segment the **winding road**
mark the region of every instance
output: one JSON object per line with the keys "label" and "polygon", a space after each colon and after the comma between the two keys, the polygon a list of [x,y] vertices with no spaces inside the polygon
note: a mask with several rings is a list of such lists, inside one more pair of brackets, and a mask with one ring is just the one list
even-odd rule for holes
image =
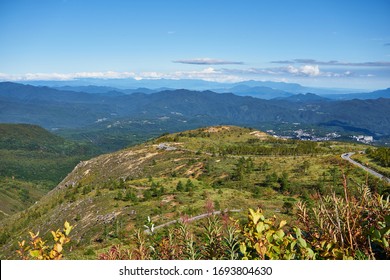
{"label": "winding road", "polygon": [[354,152],[348,152],[350,153],[345,153],[340,156],[343,158],[343,159],[348,161],[356,166],[357,166],[363,169],[376,177],[386,181],[390,183],[390,179],[379,173],[371,169],[352,159],[351,160],[351,156],[355,154]]}

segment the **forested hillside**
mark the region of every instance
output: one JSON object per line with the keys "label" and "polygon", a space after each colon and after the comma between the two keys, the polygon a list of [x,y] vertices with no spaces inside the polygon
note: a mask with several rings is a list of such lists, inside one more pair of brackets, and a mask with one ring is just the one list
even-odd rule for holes
{"label": "forested hillside", "polygon": [[26,208],[37,201],[45,194],[56,186],[73,168],[80,161],[96,155],[98,150],[94,147],[86,144],[81,144],[66,140],[53,134],[38,126],[23,124],[0,124],[0,189],[2,218],[10,214],[17,212]]}

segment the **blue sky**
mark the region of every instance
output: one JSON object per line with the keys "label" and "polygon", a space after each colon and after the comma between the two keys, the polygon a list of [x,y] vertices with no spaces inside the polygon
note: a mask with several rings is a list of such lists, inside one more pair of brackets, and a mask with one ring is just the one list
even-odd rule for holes
{"label": "blue sky", "polygon": [[177,1],[61,0],[0,0],[0,80],[69,79],[88,77],[152,79],[165,78],[179,79],[184,78],[229,82],[241,81],[250,79],[295,82],[310,86],[373,89],[390,87],[390,1],[385,0],[351,1],[264,0],[250,1],[245,0],[235,1]]}

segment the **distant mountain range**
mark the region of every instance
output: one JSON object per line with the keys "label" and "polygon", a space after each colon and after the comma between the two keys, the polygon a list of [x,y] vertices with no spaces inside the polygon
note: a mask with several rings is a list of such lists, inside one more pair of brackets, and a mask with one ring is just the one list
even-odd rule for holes
{"label": "distant mountain range", "polygon": [[69,91],[82,92],[98,94],[104,94],[119,95],[123,94],[142,93],[148,94],[165,90],[172,90],[169,88],[161,88],[153,89],[145,88],[125,89],[121,89],[112,87],[100,86],[93,86],[89,85],[91,86],[66,86],[54,87],[52,88],[64,91]]}
{"label": "distant mountain range", "polygon": [[[24,84],[28,84],[36,86],[46,86],[59,88],[64,87],[69,87],[80,88],[76,91],[89,91],[87,87],[91,87],[91,90],[96,91],[96,87],[101,87],[105,92],[110,90],[145,89],[150,89],[160,91],[164,89],[185,89],[202,91],[203,90],[211,90],[217,92],[230,92],[238,94],[251,88],[256,92],[256,88],[263,88],[261,89],[270,88],[267,90],[277,90],[293,94],[308,93],[308,92],[321,95],[334,94],[341,94],[367,92],[357,89],[320,88],[312,87],[306,87],[296,83],[277,82],[269,81],[256,81],[252,80],[233,83],[225,83],[191,79],[182,79],[178,80],[170,79],[146,79],[138,80],[129,78],[127,79],[107,79],[85,78],[66,81],[25,81]],[[243,93],[248,94],[252,94],[251,90]],[[85,87],[81,89],[80,87]],[[280,96],[272,96],[276,97]]]}
{"label": "distant mountain range", "polygon": [[[254,126],[261,123],[272,122],[287,122],[343,126],[369,131],[374,135],[390,135],[390,99],[381,97],[390,95],[390,89],[373,92],[362,96],[380,96],[380,99],[355,100],[333,100],[313,94],[289,94],[282,90],[264,90],[264,95],[270,96],[273,91],[283,96],[268,100],[246,96],[239,96],[232,93],[217,93],[212,91],[166,90],[155,92],[142,93],[137,90],[133,92],[125,92],[111,88],[82,87],[91,92],[76,92],[74,88],[68,87],[63,90],[6,82],[2,82],[0,86],[0,122],[37,124],[49,129],[58,128],[79,128],[107,121],[141,119],[177,120],[185,124],[201,119],[204,125],[229,124]],[[247,91],[249,86],[242,86],[236,90]]]}

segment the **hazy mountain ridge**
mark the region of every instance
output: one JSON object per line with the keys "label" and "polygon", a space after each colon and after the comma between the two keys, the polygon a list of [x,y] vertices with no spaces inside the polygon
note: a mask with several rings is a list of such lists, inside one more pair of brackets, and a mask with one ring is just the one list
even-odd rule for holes
{"label": "hazy mountain ridge", "polygon": [[[367,92],[367,91],[352,89],[340,89],[326,88],[306,87],[296,83],[265,81],[259,81],[251,80],[233,83],[228,83],[191,79],[144,79],[140,80],[130,79],[88,79],[80,79],[65,81],[26,81],[22,83],[38,86],[61,87],[66,87],[70,86],[75,88],[92,86],[93,87],[103,87],[116,88],[120,91],[128,89],[132,90],[142,88],[154,90],[164,89],[186,89],[199,91],[206,90],[211,90],[217,92],[230,92],[238,94],[240,89],[247,88],[254,88],[255,93],[257,88],[263,88],[269,90],[273,90],[286,92],[294,94],[311,92],[319,95],[330,94],[340,94],[362,92]],[[237,92],[234,91],[236,87]]]}
{"label": "hazy mountain ridge", "polygon": [[360,99],[364,100],[365,99],[371,99],[386,98],[390,98],[390,87],[386,89],[373,91],[374,92],[358,93],[342,94],[324,95],[324,97],[325,97],[336,100],[345,100]]}

